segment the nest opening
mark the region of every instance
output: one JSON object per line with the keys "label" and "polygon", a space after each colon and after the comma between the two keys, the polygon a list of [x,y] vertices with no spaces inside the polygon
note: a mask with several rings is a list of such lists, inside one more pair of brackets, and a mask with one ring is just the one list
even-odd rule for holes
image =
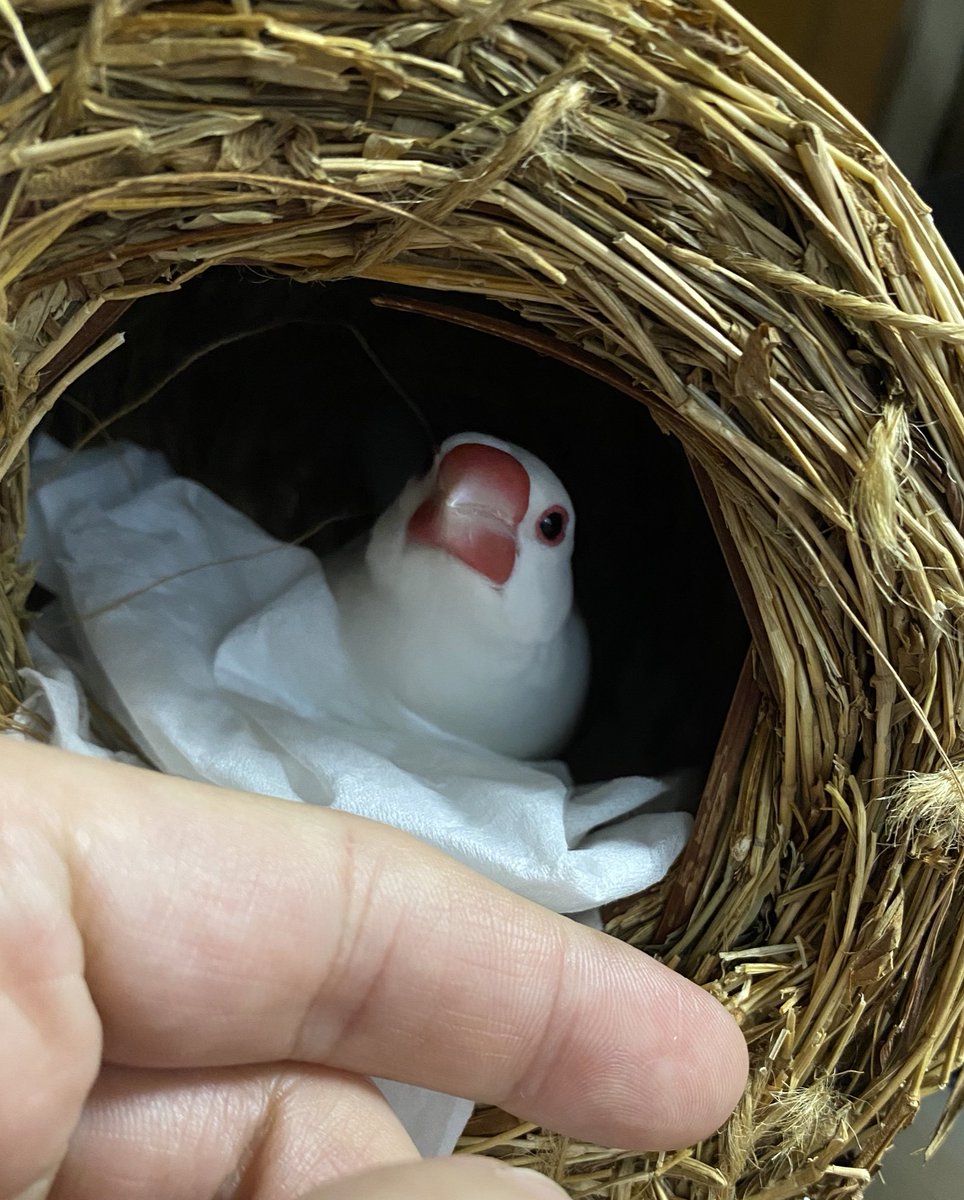
{"label": "nest opening", "polygon": [[[566,757],[578,781],[695,767],[705,774],[712,760],[750,636],[686,456],[675,439],[662,434],[646,409],[575,367],[488,333],[438,319],[433,295],[424,312],[398,311],[389,305],[423,303],[420,293],[353,280],[332,284],[297,284],[246,269],[212,269],[177,292],[141,298],[117,320],[125,344],[79,376],[42,426],[70,447],[121,437],[163,452],[175,471],[206,486],[281,540],[302,542],[321,556],[364,530],[410,476],[425,468],[434,444],[463,429],[479,429],[527,447],[555,468],[572,495],[580,524],[574,565],[577,597],[590,629],[594,666],[587,711]],[[481,301],[461,301],[451,315],[505,321],[505,310]]]}

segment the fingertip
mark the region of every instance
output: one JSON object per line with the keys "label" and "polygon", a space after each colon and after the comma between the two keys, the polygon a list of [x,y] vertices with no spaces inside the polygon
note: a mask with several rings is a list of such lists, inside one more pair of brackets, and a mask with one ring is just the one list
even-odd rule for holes
{"label": "fingertip", "polygon": [[639,950],[604,935],[587,934],[567,957],[555,1011],[559,1020],[548,1028],[537,1055],[518,1078],[511,1094],[494,1098],[504,1108],[564,1133],[608,1146],[635,1152],[674,1150],[696,1143],[716,1131],[732,1113],[745,1087],[748,1071],[747,1045],[733,1016],[707,991]]}
{"label": "fingertip", "polygon": [[696,1143],[715,1133],[731,1115],[745,1089],[749,1067],[748,1049],[742,1032],[733,1015],[707,990],[656,960],[639,953],[636,968],[645,978],[651,1006],[651,1056],[648,1062],[645,1109],[649,1125],[632,1149],[671,1150]]}
{"label": "fingertip", "polygon": [[708,992],[681,976],[674,975],[672,986],[685,996],[685,1002],[678,1002],[668,1022],[663,1051],[655,1056],[651,1064],[649,1090],[652,1098],[662,1097],[658,1118],[650,1126],[641,1148],[648,1150],[672,1150],[699,1142],[717,1132],[733,1112],[745,1090],[749,1071],[749,1058],[745,1038],[734,1016]]}
{"label": "fingertip", "polygon": [[718,1109],[715,1114],[711,1113],[709,1127],[701,1136],[714,1132],[732,1115],[746,1089],[749,1075],[749,1054],[745,1036],[735,1016],[707,992],[703,992],[709,1009],[715,1013],[715,1025],[712,1019],[708,1019],[707,1045],[712,1054],[712,1060],[716,1067],[714,1080]]}

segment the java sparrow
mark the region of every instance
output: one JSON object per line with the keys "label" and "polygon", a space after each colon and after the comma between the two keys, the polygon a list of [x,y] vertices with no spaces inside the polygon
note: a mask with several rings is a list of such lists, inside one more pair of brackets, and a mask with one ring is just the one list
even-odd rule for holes
{"label": "java sparrow", "polygon": [[426,475],[411,480],[376,522],[364,547],[337,557],[327,572],[338,609],[345,645],[365,685],[382,692],[437,727],[498,752],[522,759],[546,758],[560,749],[569,737],[579,715],[588,682],[589,652],[585,627],[574,605],[571,566],[575,520],[571,500],[555,474],[533,454],[488,435],[463,432],[444,441]]}

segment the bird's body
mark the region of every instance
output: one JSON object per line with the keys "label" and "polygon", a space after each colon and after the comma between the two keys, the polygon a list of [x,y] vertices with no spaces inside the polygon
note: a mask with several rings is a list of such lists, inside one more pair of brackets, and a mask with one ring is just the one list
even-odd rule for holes
{"label": "bird's body", "polygon": [[574,525],[571,501],[558,479],[539,459],[514,446],[480,434],[460,434],[444,443],[426,477],[411,481],[375,525],[364,548],[339,555],[328,568],[345,643],[363,681],[443,730],[516,758],[542,758],[557,752],[571,733],[580,712],[588,677],[588,646],[584,626],[574,606],[570,560]]}

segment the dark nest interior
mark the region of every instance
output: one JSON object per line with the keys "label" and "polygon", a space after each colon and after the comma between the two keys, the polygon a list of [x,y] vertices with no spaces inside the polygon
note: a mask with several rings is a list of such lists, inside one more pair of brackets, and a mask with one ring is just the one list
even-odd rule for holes
{"label": "dark nest interior", "polygon": [[[434,445],[462,429],[491,433],[535,452],[555,470],[571,493],[579,522],[574,567],[578,602],[589,625],[593,654],[592,683],[584,717],[566,756],[578,782],[696,767],[704,774],[712,758],[750,637],[689,463],[677,441],[663,434],[643,406],[570,365],[490,333],[386,304],[438,305],[438,297],[363,283],[300,284],[249,270],[228,268],[209,272],[176,292],[140,299],[118,319],[125,343],[75,382],[44,424],[46,430],[70,446],[123,437],[163,452],[176,472],[204,484],[281,540],[302,542],[321,556],[362,532],[409,478],[427,467]],[[504,320],[506,311],[480,300],[449,311]]]}

